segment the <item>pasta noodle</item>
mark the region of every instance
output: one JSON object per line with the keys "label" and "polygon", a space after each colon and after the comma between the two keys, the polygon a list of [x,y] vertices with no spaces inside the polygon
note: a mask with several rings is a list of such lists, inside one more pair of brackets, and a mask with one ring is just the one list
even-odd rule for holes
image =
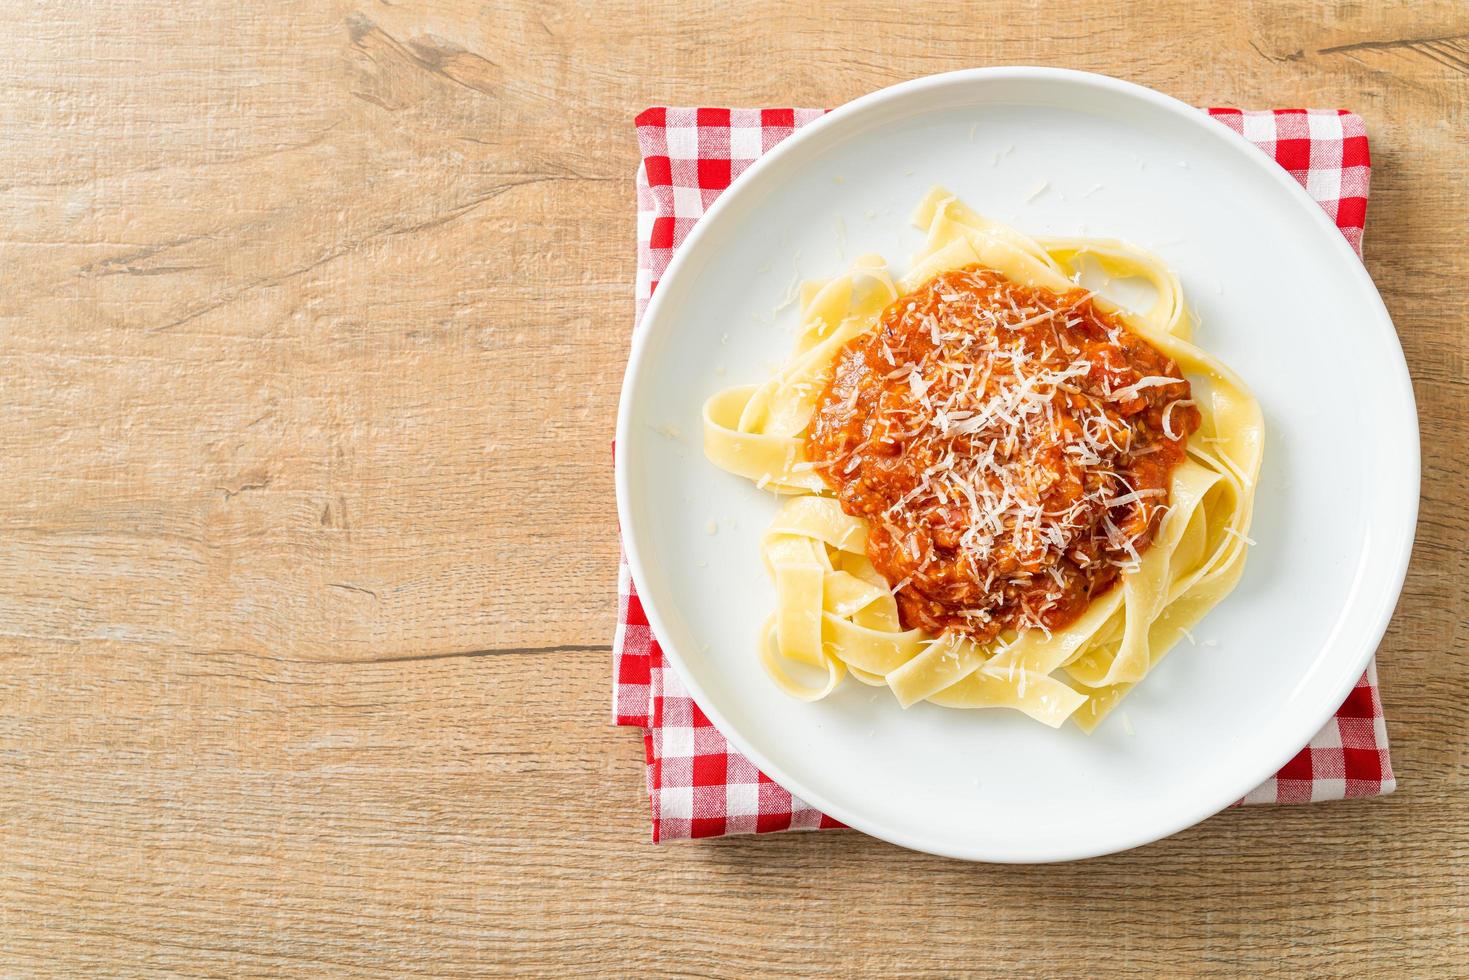
{"label": "pasta noodle", "polygon": [[[1089,732],[1238,581],[1243,568],[1263,438],[1260,407],[1234,372],[1191,342],[1191,321],[1177,278],[1156,256],[1121,241],[1064,238],[1034,239],[974,212],[937,187],[920,203],[913,220],[928,236],[910,271],[895,279],[878,256],[862,256],[845,275],[802,287],[802,326],[794,352],[782,369],[764,383],[721,390],[704,405],[704,449],[711,462],[787,498],[761,541],[765,564],[776,590],[777,606],[759,634],[760,659],[775,682],[791,696],[814,700],[830,694],[848,673],[859,683],[887,687],[904,707],[923,701],[954,708],[1009,707],[1055,728],[1069,718]],[[870,522],[847,513],[807,451],[806,435],[840,352],[875,327],[888,306],[950,271],[982,266],[1016,285],[1060,293],[1074,290],[1083,256],[1114,277],[1144,279],[1155,296],[1147,311],[1130,311],[1095,295],[1089,301],[1172,362],[1206,393],[1164,407],[1161,426],[1169,439],[1177,436],[1189,407],[1199,420],[1167,485],[1167,505],[1149,542],[1106,591],[1090,599],[1079,615],[1057,628],[1007,628],[985,639],[958,629],[904,628],[898,585],[890,584],[868,554]],[[1133,387],[1171,382],[1166,376]]]}

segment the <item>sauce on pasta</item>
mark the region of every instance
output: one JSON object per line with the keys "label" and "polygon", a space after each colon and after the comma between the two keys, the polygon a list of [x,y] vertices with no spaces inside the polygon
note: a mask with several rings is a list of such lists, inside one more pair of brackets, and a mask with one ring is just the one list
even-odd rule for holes
{"label": "sauce on pasta", "polygon": [[875,329],[860,335],[838,353],[805,435],[806,455],[837,496],[845,513],[868,520],[867,556],[894,589],[903,626],[939,632],[947,628],[984,642],[1007,630],[1057,630],[1071,622],[1140,560],[1167,509],[1171,473],[1184,458],[1186,440],[1202,421],[1177,364],[1092,303],[1081,288],[1065,292],[1021,286],[980,265],[946,272],[888,306]]}

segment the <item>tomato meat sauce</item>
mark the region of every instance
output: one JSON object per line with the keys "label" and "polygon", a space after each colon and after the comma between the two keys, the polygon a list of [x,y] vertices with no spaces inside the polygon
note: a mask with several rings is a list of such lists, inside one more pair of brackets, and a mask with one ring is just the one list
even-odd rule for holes
{"label": "tomato meat sauce", "polygon": [[1094,304],[1081,288],[1064,292],[1021,286],[980,265],[944,273],[886,307],[876,328],[854,339],[838,353],[805,435],[807,456],[850,514],[869,521],[867,556],[894,589],[904,627],[958,631],[982,643],[1008,630],[1056,630],[1070,623],[1140,561],[1167,509],[1172,471],[1184,458],[1186,440],[1202,421],[1176,363]]}

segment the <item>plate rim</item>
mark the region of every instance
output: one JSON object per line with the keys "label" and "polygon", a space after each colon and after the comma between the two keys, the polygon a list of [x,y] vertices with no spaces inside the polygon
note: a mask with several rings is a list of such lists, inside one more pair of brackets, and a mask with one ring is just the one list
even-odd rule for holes
{"label": "plate rim", "polygon": [[[775,166],[798,147],[851,117],[927,89],[1020,81],[1059,81],[1134,97],[1165,113],[1199,124],[1200,133],[1213,133],[1226,144],[1236,139],[1258,156],[1259,169],[1287,191],[1313,222],[1328,229],[1346,272],[1374,300],[1373,318],[1386,327],[1395,357],[1389,371],[1414,435],[1401,447],[1411,465],[1396,481],[1404,500],[1405,531],[1391,559],[1373,626],[1357,636],[1358,651],[1333,687],[1327,712],[1308,726],[1301,720],[1291,731],[1306,730],[1297,746],[1281,753],[1260,775],[1238,790],[1184,809],[1186,819],[1138,833],[1122,834],[1100,846],[1076,846],[1061,842],[1044,851],[992,851],[978,838],[972,846],[950,846],[881,825],[807,788],[733,729],[685,664],[675,645],[660,638],[660,647],[696,703],[720,733],[764,773],[805,802],[854,829],[902,847],[962,860],[996,863],[1047,863],[1082,859],[1129,850],[1173,835],[1216,814],[1279,771],[1330,719],[1366,669],[1390,623],[1402,593],[1416,535],[1421,489],[1421,434],[1415,396],[1398,332],[1364,263],[1317,201],[1284,169],[1238,134],[1208,119],[1202,110],[1141,84],[1098,73],[1063,68],[1032,66],[993,66],[921,76],[873,91],[829,112],[800,129],[754,161],[741,176],[747,178]],[[616,497],[623,551],[653,635],[668,638],[656,596],[645,589],[640,534],[630,498],[630,454],[619,449],[614,460]],[[632,446],[633,413],[644,358],[669,289],[655,290],[633,332],[620,395],[615,437],[618,444]],[[720,224],[720,215],[740,205],[739,181],[711,204],[672,258],[659,283],[668,283],[699,257],[698,243]]]}

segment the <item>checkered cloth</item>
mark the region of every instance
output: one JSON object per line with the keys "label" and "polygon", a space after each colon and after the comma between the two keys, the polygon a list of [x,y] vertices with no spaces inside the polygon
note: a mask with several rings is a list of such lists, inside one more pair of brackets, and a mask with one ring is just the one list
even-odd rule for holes
{"label": "checkered cloth", "polygon": [[[613,648],[615,723],[643,728],[654,841],[842,826],[774,783],[728,743],[688,695],[675,671],[668,667],[641,607],[624,559],[619,574],[619,613]],[[825,110],[684,108],[648,108],[635,119],[643,160],[638,172],[638,260],[636,296],[638,318],[675,250],[710,204],[749,164],[800,127],[820,117]],[[1211,108],[1207,113],[1269,154],[1307,189],[1360,254],[1371,169],[1363,119],[1347,111],[1293,109],[1263,111]],[[1245,796],[1243,804],[1290,803],[1380,795],[1395,789],[1374,662],[1330,722],[1277,775]]]}

